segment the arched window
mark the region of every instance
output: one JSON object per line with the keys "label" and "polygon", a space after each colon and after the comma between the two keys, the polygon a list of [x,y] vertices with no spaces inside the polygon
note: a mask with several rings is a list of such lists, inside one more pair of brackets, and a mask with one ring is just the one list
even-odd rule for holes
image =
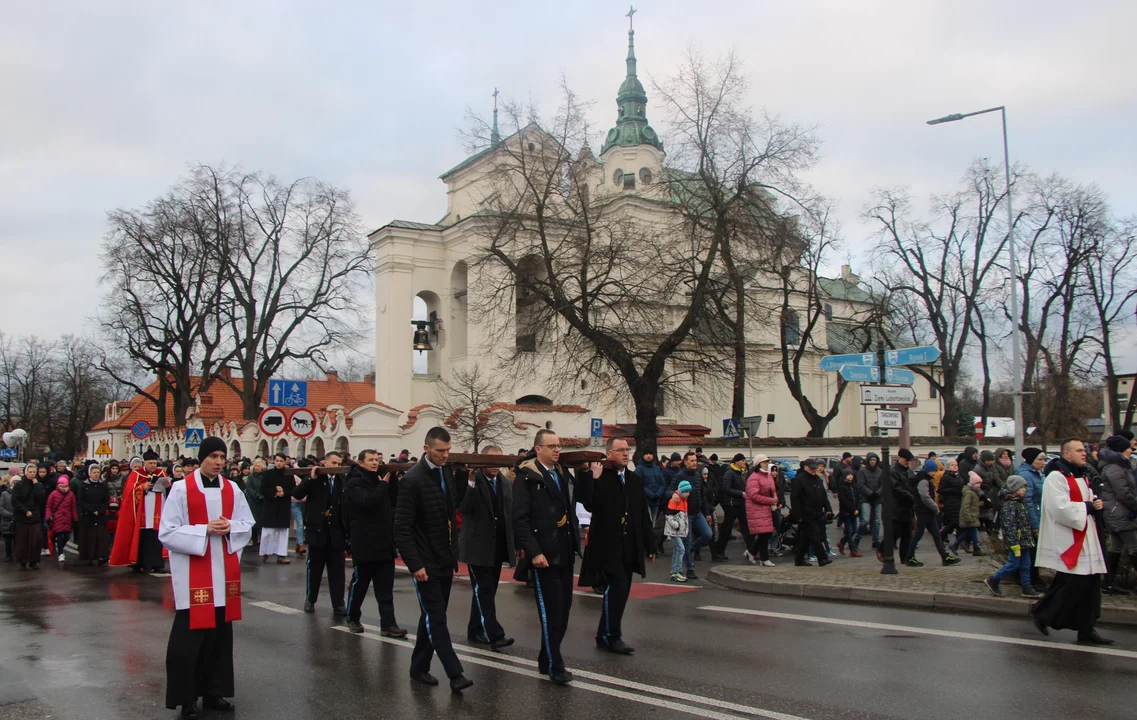
{"label": "arched window", "polygon": [[229,459],[233,460],[241,458],[241,448],[240,444],[237,440],[233,440],[230,444],[229,451]]}
{"label": "arched window", "polygon": [[516,401],[516,405],[537,406],[549,406],[553,405],[552,400],[546,397],[534,394],[520,397]]}
{"label": "arched window", "polygon": [[282,453],[288,455],[289,451],[288,442],[284,439],[279,439],[276,444],[275,453]]}
{"label": "arched window", "polygon": [[451,274],[451,290],[450,321],[447,328],[449,349],[450,358],[461,358],[467,356],[468,288],[468,268],[466,262],[460,261],[455,264]]}
{"label": "arched window", "polygon": [[799,346],[801,339],[801,334],[800,321],[799,317],[795,311],[791,309],[787,309],[783,311],[781,320],[782,340],[784,346]]}
{"label": "arched window", "polygon": [[305,457],[307,453],[306,452],[306,447],[307,443],[306,438],[301,438],[298,440],[296,453],[297,457]]}
{"label": "arched window", "polygon": [[545,278],[544,269],[538,257],[530,255],[519,262],[515,286],[516,304],[515,327],[516,333],[516,350],[522,352],[536,352],[539,341],[538,327],[540,327],[541,307],[537,295],[538,288]]}
{"label": "arched window", "polygon": [[262,439],[258,444],[257,455],[259,457],[265,458],[267,459],[270,454],[270,447],[267,440]]}
{"label": "arched window", "polygon": [[[431,291],[421,291],[416,296],[413,302],[413,312],[412,321],[425,321],[434,320],[435,324],[433,329],[428,328],[432,349],[428,351],[418,351],[410,350],[413,354],[413,373],[418,374],[424,374],[437,375],[440,371],[440,351],[444,341],[444,332],[442,326],[441,303],[438,295]],[[407,327],[408,337],[413,339],[416,327],[412,325]]]}
{"label": "arched window", "polygon": [[313,439],[311,451],[317,457],[321,457],[325,454],[324,443],[322,438],[317,437]]}
{"label": "arched window", "polygon": [[345,454],[349,452],[349,442],[347,436],[340,436],[336,441],[335,449],[338,452]]}

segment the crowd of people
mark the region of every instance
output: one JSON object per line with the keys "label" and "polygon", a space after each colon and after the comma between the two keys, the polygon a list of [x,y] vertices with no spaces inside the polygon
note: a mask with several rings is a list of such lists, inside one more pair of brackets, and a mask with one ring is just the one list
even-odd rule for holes
{"label": "crowd of people", "polygon": [[[991,594],[1002,595],[1002,582],[1018,580],[1024,597],[1039,599],[1031,608],[1037,629],[1074,628],[1081,642],[1111,644],[1094,630],[1103,594],[1129,594],[1115,580],[1123,555],[1137,553],[1137,480],[1132,433],[1120,432],[1095,447],[1067,439],[1053,458],[1039,448],[1026,448],[1016,468],[1011,450],[981,451],[973,446],[945,460],[933,452],[919,458],[901,447],[891,462],[874,453],[829,462],[811,457],[791,468],[766,456],[736,454],[726,463],[695,448],[660,461],[647,452],[634,461],[626,438],[608,440],[605,462],[569,469],[559,464],[561,445],[551,430],[539,431],[533,445],[500,467],[457,468],[448,463],[450,439],[444,428],[432,428],[420,460],[406,451],[387,460],[373,449],[354,457],[334,450],[321,457],[228,459],[223,442],[209,437],[200,456],[162,464],[152,452],[126,463],[30,463],[3,483],[0,505],[6,560],[34,570],[46,555],[65,563],[64,550],[74,537],[80,562],[158,572],[169,556],[179,613],[203,603],[217,610],[217,622],[174,620],[192,649],[204,642],[194,631],[227,627],[239,614],[238,550],[253,546],[263,562],[289,563],[292,551],[307,560],[303,612],[314,613],[325,577],[333,614],[344,618],[350,632],[362,633],[363,604],[369,590],[376,596],[382,636],[400,638],[408,633],[396,623],[393,596],[396,557],[410,570],[421,612],[410,677],[435,686],[429,663],[437,653],[455,692],[470,687],[449,639],[446,614],[456,562],[468,564],[473,592],[466,632],[469,640],[499,650],[513,644],[495,613],[495,596],[504,565],[534,590],[543,637],[538,669],[558,683],[572,682],[559,651],[572,601],[576,556],[584,557],[576,583],[606,597],[596,639],[598,647],[624,656],[634,652],[619,628],[634,574],[646,575],[646,562],[671,547],[670,580],[681,584],[697,577],[694,563],[708,547],[712,561],[723,562],[734,531],[739,530],[745,562],[771,568],[775,557],[792,553],[794,566],[827,566],[840,554],[858,558],[869,541],[884,574],[897,574],[898,566],[921,567],[916,550],[927,537],[945,566],[960,563],[959,552],[1006,557],[1002,566],[984,581]],[[197,696],[224,710],[233,681],[222,678],[169,685],[167,703],[194,717]],[[215,593],[185,590],[185,575],[194,571],[200,542],[214,534],[230,536],[211,562],[218,579]],[[828,525],[842,529],[832,548]],[[174,662],[196,662],[196,650]],[[214,640],[231,644],[231,629]],[[1053,571],[1048,584],[1039,570]],[[351,558],[350,584],[344,567]]]}

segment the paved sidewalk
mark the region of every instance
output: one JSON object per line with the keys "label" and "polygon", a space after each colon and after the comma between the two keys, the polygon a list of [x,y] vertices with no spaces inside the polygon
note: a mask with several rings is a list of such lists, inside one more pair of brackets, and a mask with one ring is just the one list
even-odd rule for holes
{"label": "paved sidewalk", "polygon": [[[838,555],[828,567],[795,567],[791,556],[773,557],[776,567],[752,566],[738,560],[743,549],[739,543],[733,541],[727,551],[733,562],[715,564],[707,575],[708,580],[722,586],[747,592],[882,604],[892,604],[939,610],[1021,615],[1027,614],[1031,601],[1021,597],[1017,583],[1004,581],[1001,585],[1003,597],[997,598],[990,595],[982,580],[994,572],[998,565],[988,557],[962,556],[963,563],[944,568],[931,547],[930,554],[919,551],[918,555],[927,565],[922,568],[898,567],[900,575],[888,576],[880,574],[880,565],[871,549],[861,559]],[[1122,597],[1104,596],[1102,622],[1137,626],[1137,596]]]}

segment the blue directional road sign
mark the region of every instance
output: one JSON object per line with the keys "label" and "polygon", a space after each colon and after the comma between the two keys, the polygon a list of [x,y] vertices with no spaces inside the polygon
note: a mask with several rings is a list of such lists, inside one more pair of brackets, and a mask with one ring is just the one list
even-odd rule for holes
{"label": "blue directional road sign", "polygon": [[839,371],[844,366],[872,366],[877,364],[875,353],[863,353],[828,356],[822,358],[819,363],[821,370],[829,372]]}
{"label": "blue directional road sign", "polygon": [[18,451],[13,448],[0,448],[0,460],[15,460],[18,456]]}
{"label": "blue directional road sign", "polygon": [[739,418],[727,418],[723,420],[723,431],[722,438],[725,440],[736,440],[740,439]]}
{"label": "blue directional road sign", "polygon": [[590,418],[590,438],[592,446],[599,446],[603,445],[603,423],[602,418]]}
{"label": "blue directional road sign", "polygon": [[273,407],[295,408],[306,407],[308,403],[308,388],[307,381],[283,380],[269,380],[268,397],[269,405]]}
{"label": "blue directional road sign", "polygon": [[840,368],[840,374],[846,381],[863,383],[868,382],[879,383],[880,375],[880,369],[876,366],[846,365]]}
{"label": "blue directional road sign", "polygon": [[184,446],[188,448],[200,447],[202,441],[204,436],[204,428],[187,428],[186,430]]}
{"label": "blue directional road sign", "polygon": [[937,347],[931,346],[923,346],[885,351],[885,365],[890,366],[895,366],[915,364],[926,364],[934,362],[940,357],[941,353]]}
{"label": "blue directional road sign", "polygon": [[906,369],[889,367],[885,369],[885,383],[904,385],[914,385],[916,378],[915,373]]}

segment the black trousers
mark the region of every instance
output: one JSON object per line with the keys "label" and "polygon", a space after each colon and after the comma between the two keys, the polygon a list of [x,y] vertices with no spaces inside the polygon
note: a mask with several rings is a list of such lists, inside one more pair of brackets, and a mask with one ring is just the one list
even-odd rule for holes
{"label": "black trousers", "polygon": [[812,551],[819,560],[829,558],[825,550],[822,537],[824,525],[823,521],[812,519],[802,519],[798,524],[795,545],[795,563],[806,563],[807,552]]}
{"label": "black trousers", "polygon": [[137,563],[132,567],[155,570],[165,570],[165,562],[162,556],[163,547],[158,537],[158,531],[153,529],[140,529],[139,536]]}
{"label": "black trousers", "polygon": [[624,562],[621,572],[605,572],[604,576],[607,582],[602,605],[602,609],[597,632],[597,638],[606,641],[622,639],[622,628],[621,623],[630,593],[634,570],[630,563]]}
{"label": "black trousers", "polygon": [[385,629],[397,626],[393,596],[393,589],[395,573],[395,565],[393,560],[385,562],[366,562],[354,563],[353,576],[348,597],[348,620],[360,623],[363,603],[370,585],[374,580],[374,590],[380,614],[380,627]]}
{"label": "black trousers", "polygon": [[189,610],[176,610],[168,644],[166,658],[167,683],[166,690],[166,708],[171,709],[195,703],[201,696],[222,697],[234,696],[233,641],[232,623],[225,622],[225,607],[218,607],[216,612],[214,629],[190,630]]}
{"label": "black trousers", "polygon": [[539,673],[546,674],[565,671],[565,666],[561,651],[561,644],[566,633],[572,604],[574,580],[573,574],[574,568],[573,564],[533,569],[539,617],[542,628],[542,642],[538,660]]}
{"label": "black trousers", "polygon": [[724,554],[728,542],[731,536],[734,522],[738,520],[741,536],[744,541],[750,536],[744,507],[724,506],[724,519],[722,525],[720,525],[718,539],[713,549],[716,556],[720,556]]}
{"label": "black trousers", "polygon": [[505,631],[497,620],[496,607],[496,594],[500,581],[501,567],[468,565],[473,587],[470,615],[466,636],[471,639],[482,633],[491,642],[505,637]]}
{"label": "black trousers", "polygon": [[429,672],[432,658],[437,654],[447,676],[452,678],[463,673],[463,668],[453,648],[447,622],[447,611],[454,571],[447,569],[427,568],[428,580],[424,582],[413,581],[421,610],[421,614],[411,661],[411,672]]}
{"label": "black trousers", "polygon": [[902,549],[901,560],[905,562],[914,556],[919,542],[927,531],[933,541],[937,551],[942,559],[948,558],[949,554],[941,536],[938,515],[932,515],[924,513],[916,513],[916,529],[912,540],[908,546],[906,555]]}
{"label": "black trousers", "polygon": [[751,543],[749,549],[751,555],[762,561],[769,561],[769,541],[773,533],[759,533],[751,536]]}
{"label": "black trousers", "polygon": [[345,568],[344,549],[334,549],[329,543],[321,547],[308,546],[306,566],[306,600],[314,604],[317,602],[324,572],[326,567],[328,579],[328,588],[333,608],[344,607]]}
{"label": "black trousers", "polygon": [[912,520],[889,520],[884,523],[883,535],[879,550],[886,562],[894,562],[894,549],[898,538],[899,540],[899,553],[902,561],[908,557],[910,543],[912,536]]}

